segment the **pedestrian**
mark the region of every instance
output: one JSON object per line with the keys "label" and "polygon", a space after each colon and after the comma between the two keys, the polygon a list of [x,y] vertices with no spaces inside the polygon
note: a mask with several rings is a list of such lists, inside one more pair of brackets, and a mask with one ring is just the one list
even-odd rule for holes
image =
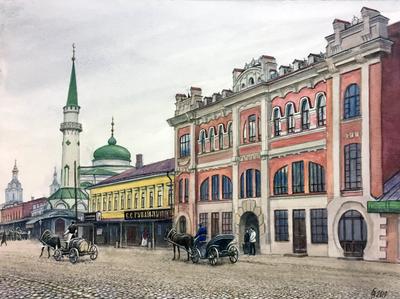
{"label": "pedestrian", "polygon": [[7,247],[7,240],[6,231],[4,231],[2,235],[2,238],[0,246],[4,245],[3,244],[4,242]]}
{"label": "pedestrian", "polygon": [[244,254],[246,254],[250,255],[250,233],[248,228],[246,228],[244,236]]}
{"label": "pedestrian", "polygon": [[255,245],[256,243],[256,231],[252,228],[250,228],[250,253],[251,255],[255,255],[256,253],[256,249]]}
{"label": "pedestrian", "polygon": [[149,234],[148,233],[146,228],[145,228],[142,234],[142,239],[141,246],[143,247],[147,247],[148,239]]}

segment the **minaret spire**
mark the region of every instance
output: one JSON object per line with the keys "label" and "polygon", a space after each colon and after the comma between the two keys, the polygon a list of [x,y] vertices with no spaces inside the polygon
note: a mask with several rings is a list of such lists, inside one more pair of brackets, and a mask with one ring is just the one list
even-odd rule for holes
{"label": "minaret spire", "polygon": [[73,51],[72,60],[72,67],[70,81],[69,89],[68,93],[68,97],[66,106],[71,106],[78,107],[78,102],[77,87],[76,83],[75,64],[75,45],[73,42],[72,47],[72,53]]}
{"label": "minaret spire", "polygon": [[114,129],[114,120],[112,116],[111,130],[111,137],[113,137]]}
{"label": "minaret spire", "polygon": [[111,145],[116,145],[117,142],[114,136],[114,119],[112,116],[111,129],[111,136],[108,141],[108,144]]}

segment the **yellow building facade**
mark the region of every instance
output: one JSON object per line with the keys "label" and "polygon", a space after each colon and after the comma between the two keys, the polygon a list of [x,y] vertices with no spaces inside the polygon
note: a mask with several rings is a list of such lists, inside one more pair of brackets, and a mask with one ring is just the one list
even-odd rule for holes
{"label": "yellow building facade", "polygon": [[85,217],[93,222],[95,243],[125,246],[137,245],[146,246],[152,246],[164,244],[164,232],[172,225],[174,173],[174,159],[169,159],[128,170],[118,175],[109,178],[95,185],[90,188],[89,212]]}

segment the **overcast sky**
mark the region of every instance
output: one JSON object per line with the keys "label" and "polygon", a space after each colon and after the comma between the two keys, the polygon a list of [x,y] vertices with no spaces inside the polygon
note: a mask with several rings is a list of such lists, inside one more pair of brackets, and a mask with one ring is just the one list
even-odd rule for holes
{"label": "overcast sky", "polygon": [[392,22],[400,21],[400,1],[362,2],[227,1],[153,1],[14,1],[0,0],[0,203],[4,202],[4,190],[11,179],[11,171],[16,158],[20,172],[19,177],[24,189],[24,202],[33,197],[48,196],[54,166],[60,169],[62,133],[58,130],[63,117],[62,108],[66,102],[71,66],[71,43],[76,43],[76,67],[79,104],[81,108],[80,119],[84,129],[81,135],[81,165],[91,165],[93,151],[106,143],[110,135],[111,116],[115,118],[115,134],[118,144],[128,148],[134,158],[137,153],[143,153],[145,163],[173,157],[173,131],[165,120],[174,115],[175,93],[187,93],[191,85],[201,87],[205,96],[232,87],[232,70],[264,54],[275,56],[279,64],[288,64],[296,58],[304,58],[310,53],[324,51],[326,43],[324,37],[332,33],[332,20],[338,18],[351,21],[354,15],[359,16],[362,5],[377,9]]}

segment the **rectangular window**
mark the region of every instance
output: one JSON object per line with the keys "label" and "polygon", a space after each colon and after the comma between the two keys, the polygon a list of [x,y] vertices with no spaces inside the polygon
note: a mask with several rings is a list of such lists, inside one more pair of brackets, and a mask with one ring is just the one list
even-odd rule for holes
{"label": "rectangular window", "polygon": [[109,194],[108,197],[108,211],[111,211],[112,209],[112,194]]}
{"label": "rectangular window", "polygon": [[356,190],[362,188],[361,165],[361,145],[357,143],[353,143],[345,146],[345,190]]}
{"label": "rectangular window", "polygon": [[325,209],[312,209],[310,210],[311,216],[311,229],[312,243],[328,243],[327,221],[327,210]]}
{"label": "rectangular window", "polygon": [[186,134],[180,137],[180,157],[185,157],[190,156],[190,134]]}
{"label": "rectangular window", "polygon": [[213,175],[212,178],[212,200],[219,200],[219,175]]}
{"label": "rectangular window", "polygon": [[145,192],[142,192],[141,199],[141,208],[145,208],[145,203],[146,199]]}
{"label": "rectangular window", "polygon": [[255,170],[255,175],[256,197],[261,197],[261,174],[259,170]]}
{"label": "rectangular window", "polygon": [[251,115],[248,117],[249,135],[249,142],[255,142],[256,140],[256,117],[255,115]]}
{"label": "rectangular window", "polygon": [[168,202],[169,206],[172,206],[173,200],[173,191],[172,184],[168,184]]}
{"label": "rectangular window", "polygon": [[152,208],[153,208],[154,202],[154,193],[155,192],[151,191],[149,193],[149,207]]}
{"label": "rectangular window", "polygon": [[316,163],[310,162],[309,163],[309,191],[310,193],[319,192],[324,192],[325,190],[325,177],[324,168],[320,165]]}
{"label": "rectangular window", "polygon": [[247,169],[246,172],[246,197],[248,198],[253,197],[253,169]]}
{"label": "rectangular window", "polygon": [[189,198],[189,179],[186,178],[185,181],[185,192],[184,196],[185,202],[188,202]]}
{"label": "rectangular window", "polygon": [[288,211],[286,210],[276,210],[274,211],[275,221],[275,241],[287,241],[289,240],[288,233]]}
{"label": "rectangular window", "polygon": [[232,212],[222,212],[222,233],[225,234],[231,234],[232,232]]}
{"label": "rectangular window", "polygon": [[130,191],[127,195],[127,209],[132,209],[132,194]]}
{"label": "rectangular window", "polygon": [[139,194],[137,191],[135,194],[135,199],[134,208],[137,209],[138,207]]}
{"label": "rectangular window", "polygon": [[304,191],[304,163],[303,161],[299,161],[297,162],[293,162],[292,165],[292,180],[293,184],[292,189],[293,187],[293,193],[303,193]]}
{"label": "rectangular window", "polygon": [[180,204],[181,202],[182,204],[184,196],[183,181],[185,180],[181,179],[179,180],[178,193],[178,198],[179,196],[178,200]]}
{"label": "rectangular window", "polygon": [[215,236],[219,234],[219,212],[214,212],[212,213],[211,214],[211,237],[213,238]]}
{"label": "rectangular window", "polygon": [[157,196],[158,207],[161,207],[162,205],[163,191],[163,187],[159,187],[158,191]]}
{"label": "rectangular window", "polygon": [[114,210],[118,210],[118,194],[114,194]]}
{"label": "rectangular window", "polygon": [[223,183],[223,199],[232,199],[232,184],[230,178],[226,176],[224,176],[222,177]]}
{"label": "rectangular window", "polygon": [[124,210],[125,208],[125,194],[123,193],[121,193],[120,204],[121,210]]}
{"label": "rectangular window", "polygon": [[199,216],[199,224],[201,223],[203,225],[207,228],[208,228],[208,213],[200,213]]}

